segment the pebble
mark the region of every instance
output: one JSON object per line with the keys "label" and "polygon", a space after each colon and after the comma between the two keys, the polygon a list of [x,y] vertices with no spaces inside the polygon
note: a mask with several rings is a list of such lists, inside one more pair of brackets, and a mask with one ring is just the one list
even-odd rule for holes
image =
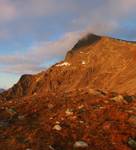
{"label": "pebble", "polygon": [[24,120],[25,118],[25,116],[23,115],[19,115],[18,118],[20,120]]}
{"label": "pebble", "polygon": [[16,109],[10,108],[6,108],[6,110],[11,116],[12,114],[12,116],[17,114],[18,113],[14,110]]}
{"label": "pebble", "polygon": [[122,95],[117,95],[119,96],[116,96],[110,99],[110,100],[121,103],[125,101]]}
{"label": "pebble", "polygon": [[80,109],[84,108],[84,105],[80,105],[79,107],[78,105],[78,109]]}
{"label": "pebble", "polygon": [[85,122],[83,121],[79,121],[79,123],[83,124]]}
{"label": "pebble", "polygon": [[69,116],[73,115],[73,113],[72,109],[67,109],[65,112],[67,116]]}
{"label": "pebble", "polygon": [[128,120],[128,121],[131,125],[136,127],[136,115],[131,115],[129,119]]}
{"label": "pebble", "polygon": [[49,144],[49,149],[54,150],[56,150],[50,145]]}
{"label": "pebble", "polygon": [[60,122],[58,121],[56,121],[56,124],[60,124]]}
{"label": "pebble", "polygon": [[128,144],[131,148],[136,149],[136,140],[132,138],[129,138],[128,143]]}
{"label": "pebble", "polygon": [[76,141],[74,145],[74,148],[87,148],[88,146],[88,144],[86,142],[82,141]]}
{"label": "pebble", "polygon": [[53,128],[53,129],[58,131],[62,130],[62,127],[59,125],[55,125]]}

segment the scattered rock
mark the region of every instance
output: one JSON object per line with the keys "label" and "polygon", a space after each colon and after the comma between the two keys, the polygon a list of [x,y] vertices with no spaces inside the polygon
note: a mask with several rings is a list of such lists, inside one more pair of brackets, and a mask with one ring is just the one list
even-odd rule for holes
{"label": "scattered rock", "polygon": [[9,122],[7,121],[0,121],[0,128],[5,128],[9,127]]}
{"label": "scattered rock", "polygon": [[60,124],[60,122],[58,121],[56,121],[56,124]]}
{"label": "scattered rock", "polygon": [[93,89],[89,89],[88,92],[90,94],[96,96],[103,96],[103,93],[101,91]]}
{"label": "scattered rock", "polygon": [[52,117],[48,118],[51,120],[54,118]]}
{"label": "scattered rock", "polygon": [[62,130],[62,127],[61,126],[57,124],[57,125],[54,126],[53,129],[58,131]]}
{"label": "scattered rock", "polygon": [[103,105],[97,104],[92,106],[90,106],[94,109],[100,109],[105,108],[101,106]]}
{"label": "scattered rock", "polygon": [[54,150],[56,150],[52,147],[54,146],[49,145],[49,149]]}
{"label": "scattered rock", "polygon": [[80,105],[79,107],[78,105],[78,109],[80,109],[84,108],[84,105]]}
{"label": "scattered rock", "polygon": [[12,116],[16,115],[17,113],[15,109],[13,108],[6,108],[6,112],[7,112]]}
{"label": "scattered rock", "polygon": [[124,102],[124,99],[122,95],[117,95],[119,96],[116,96],[110,99],[110,100],[121,103]]}
{"label": "scattered rock", "polygon": [[67,109],[65,112],[67,116],[69,116],[73,115],[73,110],[71,109]]}
{"label": "scattered rock", "polygon": [[79,123],[84,124],[84,121],[79,121]]}
{"label": "scattered rock", "polygon": [[74,148],[87,148],[88,146],[88,144],[86,142],[82,141],[76,141],[74,145]]}
{"label": "scattered rock", "polygon": [[20,120],[24,120],[25,118],[25,116],[23,115],[19,115],[18,118]]}
{"label": "scattered rock", "polygon": [[128,121],[131,125],[136,127],[136,115],[131,115],[128,120]]}
{"label": "scattered rock", "polygon": [[133,96],[126,95],[122,97],[129,103],[130,103],[136,98]]}
{"label": "scattered rock", "polygon": [[135,150],[136,148],[136,139],[134,139],[130,137],[128,140],[128,144],[131,148]]}

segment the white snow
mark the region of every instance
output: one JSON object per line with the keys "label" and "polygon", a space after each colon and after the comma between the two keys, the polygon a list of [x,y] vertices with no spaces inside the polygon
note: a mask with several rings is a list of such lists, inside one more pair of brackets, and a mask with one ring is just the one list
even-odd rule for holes
{"label": "white snow", "polygon": [[87,63],[84,61],[82,61],[82,64],[85,65]]}
{"label": "white snow", "polygon": [[81,54],[85,52],[80,52]]}
{"label": "white snow", "polygon": [[61,63],[55,66],[59,67],[66,66],[70,66],[70,63],[66,62],[62,62],[64,63]]}

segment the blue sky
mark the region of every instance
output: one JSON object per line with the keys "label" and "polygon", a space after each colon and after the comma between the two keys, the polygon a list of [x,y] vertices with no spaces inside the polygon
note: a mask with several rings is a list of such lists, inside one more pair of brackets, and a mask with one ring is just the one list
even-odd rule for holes
{"label": "blue sky", "polygon": [[70,0],[0,0],[0,88],[8,88],[12,86],[19,78],[23,74],[36,73],[40,71],[45,69],[54,63],[64,58],[67,51],[84,35],[89,32],[98,34],[102,35],[106,35],[129,40],[136,40],[136,0]]}

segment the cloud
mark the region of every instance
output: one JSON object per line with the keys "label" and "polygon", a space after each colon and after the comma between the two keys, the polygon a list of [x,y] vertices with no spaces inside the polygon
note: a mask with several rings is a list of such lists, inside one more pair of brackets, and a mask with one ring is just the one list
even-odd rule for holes
{"label": "cloud", "polygon": [[83,33],[82,34],[78,32],[73,32],[63,35],[65,36],[59,39],[60,40],[46,42],[42,42],[37,45],[39,46],[35,46],[25,53],[21,53],[14,55],[7,55],[9,56],[1,55],[0,58],[0,65],[1,63],[0,71],[2,72],[13,73],[17,73],[21,74],[26,73],[34,73],[38,72],[42,70],[45,70],[47,66],[42,66],[43,63],[46,63],[53,59],[58,57],[62,57],[63,58],[66,53],[67,50],[72,48],[73,46],[81,37]]}

